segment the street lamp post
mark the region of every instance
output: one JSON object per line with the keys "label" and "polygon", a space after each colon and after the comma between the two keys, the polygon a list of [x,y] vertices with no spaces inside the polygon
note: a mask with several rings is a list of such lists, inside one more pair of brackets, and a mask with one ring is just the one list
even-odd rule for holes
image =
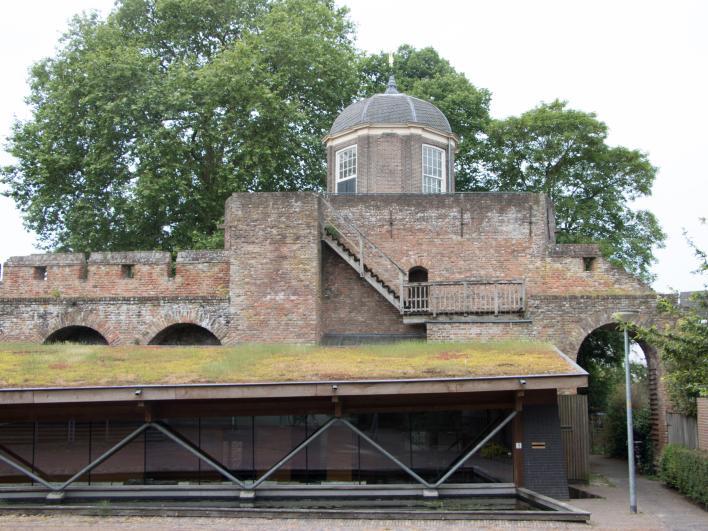
{"label": "street lamp post", "polygon": [[639,312],[632,310],[624,310],[614,314],[613,318],[623,324],[624,340],[624,362],[625,368],[626,402],[627,435],[628,455],[629,495],[630,512],[636,514],[637,512],[636,487],[636,477],[634,447],[633,424],[632,404],[631,381],[629,354],[629,339],[627,327],[627,321]]}

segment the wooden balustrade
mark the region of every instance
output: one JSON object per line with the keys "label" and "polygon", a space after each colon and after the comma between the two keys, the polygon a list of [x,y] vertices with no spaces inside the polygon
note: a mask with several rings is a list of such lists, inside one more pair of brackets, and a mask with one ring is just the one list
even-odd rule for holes
{"label": "wooden balustrade", "polygon": [[525,287],[523,281],[454,281],[440,282],[404,283],[402,313],[407,314],[483,314],[518,313],[524,311],[525,305]]}

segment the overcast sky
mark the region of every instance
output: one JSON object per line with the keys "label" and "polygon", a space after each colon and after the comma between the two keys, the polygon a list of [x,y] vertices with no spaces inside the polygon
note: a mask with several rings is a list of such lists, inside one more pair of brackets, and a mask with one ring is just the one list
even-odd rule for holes
{"label": "overcast sky", "polygon": [[[701,289],[701,279],[690,272],[697,264],[681,233],[684,228],[703,249],[708,249],[708,226],[700,226],[699,218],[708,216],[708,103],[708,1],[645,1],[487,1],[339,0],[351,9],[351,18],[357,24],[358,47],[371,52],[395,50],[403,42],[419,47],[432,46],[475,85],[492,91],[492,116],[499,118],[529,110],[543,100],[566,99],[573,108],[595,112],[610,128],[610,143],[646,151],[659,172],[652,196],[637,205],[654,211],[668,237],[666,248],[657,251],[655,289],[662,291]],[[27,72],[33,62],[52,54],[69,18],[80,11],[94,9],[105,15],[110,11],[114,0],[27,0],[0,2],[0,56],[2,60],[2,89],[0,101],[0,138],[5,139],[15,118],[26,118]],[[11,256],[35,252],[33,236],[23,229],[20,217],[10,199],[0,198],[0,262]],[[0,150],[0,165],[12,162],[8,154]]]}

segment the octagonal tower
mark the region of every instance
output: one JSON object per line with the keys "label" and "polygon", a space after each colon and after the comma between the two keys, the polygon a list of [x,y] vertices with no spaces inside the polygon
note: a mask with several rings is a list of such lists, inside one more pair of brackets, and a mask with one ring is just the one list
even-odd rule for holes
{"label": "octagonal tower", "polygon": [[446,193],[455,191],[454,168],[454,158],[459,138],[453,133],[445,115],[432,103],[401,93],[397,90],[395,79],[391,75],[386,92],[356,102],[347,107],[336,119],[329,133],[324,139],[327,150],[327,191],[331,193]]}

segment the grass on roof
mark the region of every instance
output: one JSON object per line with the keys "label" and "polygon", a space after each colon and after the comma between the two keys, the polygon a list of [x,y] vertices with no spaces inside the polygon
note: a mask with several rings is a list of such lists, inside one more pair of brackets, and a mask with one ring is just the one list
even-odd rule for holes
{"label": "grass on roof", "polygon": [[391,379],[457,377],[504,376],[566,373],[575,371],[549,343],[512,341],[443,344],[409,341],[392,344],[343,347],[249,344],[219,347],[100,346],[68,344],[41,345],[31,344],[0,344],[0,387],[102,386],[109,385],[267,382]]}

